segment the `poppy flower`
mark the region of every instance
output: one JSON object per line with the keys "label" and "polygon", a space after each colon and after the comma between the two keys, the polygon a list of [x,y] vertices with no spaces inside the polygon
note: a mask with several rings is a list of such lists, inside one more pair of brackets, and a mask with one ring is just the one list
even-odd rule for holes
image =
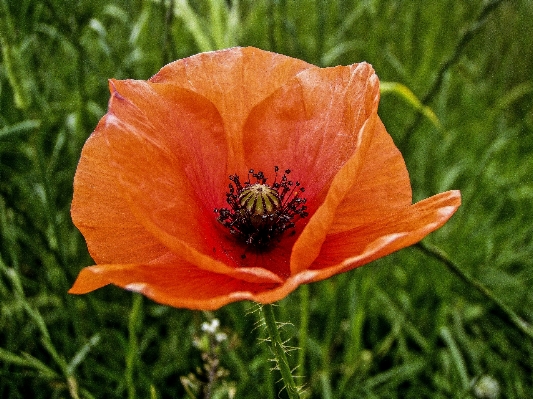
{"label": "poppy flower", "polygon": [[149,80],[110,80],[110,107],[83,148],[75,178],[71,217],[84,236],[96,265],[83,268],[69,293],[84,294],[109,284],[146,295],[161,304],[194,309],[215,309],[231,302],[245,300],[269,303],[282,299],[302,284],[315,282],[352,269],[413,244],[444,224],[460,205],[460,192],[450,190],[414,204],[406,164],[377,114],[380,82],[369,63],[323,69],[293,58],[253,48],[234,48],[200,54],[168,64]]}

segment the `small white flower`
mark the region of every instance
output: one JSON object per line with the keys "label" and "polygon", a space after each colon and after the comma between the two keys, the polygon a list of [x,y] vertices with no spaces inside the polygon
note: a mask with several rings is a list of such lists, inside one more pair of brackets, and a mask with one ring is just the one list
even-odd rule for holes
{"label": "small white flower", "polygon": [[209,323],[210,322],[206,322],[202,323],[201,327],[202,331],[206,332],[210,334],[215,334],[218,329],[220,325],[220,323],[218,319],[214,319]]}
{"label": "small white flower", "polygon": [[220,332],[215,335],[215,340],[220,343],[221,342],[226,340],[227,338],[227,334],[223,332]]}

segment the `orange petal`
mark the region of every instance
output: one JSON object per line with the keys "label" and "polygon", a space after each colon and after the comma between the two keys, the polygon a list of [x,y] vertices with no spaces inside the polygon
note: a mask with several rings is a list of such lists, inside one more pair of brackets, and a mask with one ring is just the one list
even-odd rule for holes
{"label": "orange petal", "polygon": [[224,128],[228,136],[228,150],[230,163],[225,171],[226,176],[253,166],[245,165],[242,145],[243,125],[251,109],[299,72],[313,66],[303,61],[282,55],[257,49],[252,47],[241,48],[236,47],[230,49],[213,52],[203,53],[171,63],[161,69],[150,81],[156,83],[171,83],[198,93],[205,97],[214,104],[224,119]]}
{"label": "orange petal", "polygon": [[[204,97],[193,92],[171,84],[156,84],[143,81],[128,80],[122,81],[111,80],[110,85],[112,96],[109,107],[109,114],[114,116],[114,123],[123,133],[108,136],[114,155],[118,152],[125,157],[114,161],[118,164],[125,162],[131,167],[134,163],[128,158],[143,158],[144,145],[160,153],[159,159],[165,158],[167,166],[173,168],[171,175],[165,174],[156,181],[152,179],[156,174],[143,164],[132,166],[143,174],[134,177],[133,185],[147,184],[149,190],[156,190],[152,195],[156,196],[168,188],[163,184],[173,184],[179,190],[196,194],[201,205],[210,211],[224,201],[228,181],[224,166],[228,161],[226,136],[221,115],[210,101]],[[128,143],[123,142],[124,138],[133,140],[139,139]],[[152,178],[146,184],[143,177]]]}
{"label": "orange petal", "polygon": [[[165,99],[155,94],[149,85],[138,82],[120,82],[119,87],[129,95],[136,93],[133,101],[118,91],[114,91],[107,120],[108,133],[106,137],[108,150],[117,179],[113,189],[121,191],[132,212],[145,228],[161,241],[162,237],[156,234],[156,230],[183,242],[197,251],[209,254],[216,245],[218,232],[214,226],[216,222],[213,208],[222,200],[225,188],[221,187],[223,176],[215,166],[225,162],[225,152],[211,148],[213,144],[223,141],[215,123],[218,114],[209,102],[194,93],[181,90],[181,107],[171,107],[162,103]],[[151,115],[147,104],[142,103],[140,97],[154,103],[158,110],[156,115]],[[212,140],[212,144],[203,144],[203,140]],[[209,160],[215,160],[215,165],[209,165]],[[209,130],[211,121],[215,126]],[[168,242],[162,241],[168,248]]]}
{"label": "orange petal", "polygon": [[280,277],[269,269],[265,269],[258,265],[253,265],[249,267],[239,267],[235,264],[229,264],[216,258],[238,262],[238,258],[231,258],[234,253],[229,255],[224,252],[223,240],[213,241],[213,251],[209,255],[196,249],[186,241],[179,237],[170,234],[159,226],[150,217],[144,210],[139,207],[135,201],[129,200],[130,208],[139,222],[151,233],[176,255],[198,268],[206,271],[225,275],[248,282],[258,282],[279,283],[282,281]]}
{"label": "orange petal", "polygon": [[[274,131],[287,131],[286,135],[300,141],[298,147],[291,147],[290,143],[280,138],[282,143],[277,149],[296,165],[295,177],[305,185],[311,217],[295,244],[291,257],[291,275],[296,274],[306,269],[317,257],[321,246],[334,220],[335,211],[352,187],[362,167],[378,121],[377,112],[379,97],[379,82],[371,66],[364,64],[320,70],[309,70],[301,73],[300,87],[304,88],[308,87],[309,94],[301,107],[300,114],[289,119],[290,112],[284,114],[278,109],[280,117],[272,123]],[[316,84],[323,70],[328,78],[331,96],[326,98],[331,104],[324,113],[319,112],[327,105],[321,100],[320,87],[329,85]],[[259,136],[256,143],[252,138],[248,143],[251,152],[256,147],[252,160],[268,161],[259,151],[263,144],[263,137]],[[265,147],[273,150],[265,152],[275,159],[276,144],[266,140]],[[306,117],[315,123],[307,124]],[[318,124],[318,131],[313,128],[313,124]],[[292,121],[282,124],[284,118]],[[307,135],[307,130],[312,131],[313,135]],[[295,98],[302,97],[295,94]]]}
{"label": "orange petal", "polygon": [[[213,189],[217,184],[224,184],[219,166],[225,157],[225,152],[212,148],[223,139],[223,131],[217,123],[220,119],[212,104],[197,94],[178,88],[171,90],[161,85],[154,89],[145,83],[133,81],[115,82],[111,84],[112,94],[109,110],[100,130],[105,146],[102,150],[108,154],[105,165],[92,165],[95,169],[93,177],[98,181],[99,168],[107,168],[112,179],[106,180],[107,187],[99,186],[103,197],[110,192],[118,193],[123,202],[118,209],[139,226],[144,228],[143,236],[150,236],[149,242],[157,242],[168,250],[186,257],[199,268],[249,281],[259,280],[279,283],[281,279],[273,273],[254,267],[238,268],[233,264],[215,259],[227,260],[219,239],[220,232],[212,209],[222,201],[215,196],[223,197],[225,188]],[[120,224],[103,231],[95,222],[92,226],[92,235],[87,237],[89,242],[104,242],[115,232],[120,230]],[[144,244],[133,240],[137,237],[132,235],[128,241],[119,242],[131,249]],[[79,208],[87,209],[94,206],[92,197],[85,197],[86,203],[80,204]],[[112,221],[116,210],[111,206],[105,209]],[[124,263],[123,259],[115,258],[113,263]],[[94,182],[87,180],[84,184],[90,186]],[[155,106],[158,110],[151,112],[151,106]]]}
{"label": "orange petal", "polygon": [[90,254],[97,263],[132,262],[147,262],[169,252],[166,248],[147,231],[134,217],[120,191],[115,189],[117,182],[116,170],[110,165],[105,139],[106,118],[104,117],[83,148],[74,181],[74,193],[71,210],[73,222],[85,237]]}
{"label": "orange petal", "polygon": [[273,302],[283,298],[303,283],[310,281],[315,273],[311,271],[291,279],[286,285],[258,283],[251,283],[199,269],[187,263],[144,264],[126,264],[100,265],[83,268],[69,293],[74,294],[85,294],[110,283],[128,290],[141,293],[159,303],[176,307],[194,309],[213,310],[232,302],[243,300],[251,300],[266,303]]}
{"label": "orange petal", "polygon": [[[140,261],[149,261],[168,251],[137,222],[128,207],[122,188],[129,185],[129,197],[141,196],[143,205],[152,200],[150,211],[168,222],[166,227],[177,228],[173,233],[182,235],[205,245],[205,237],[195,228],[196,237],[191,233],[190,224],[211,216],[207,223],[211,225],[214,218],[212,214],[214,206],[222,201],[226,184],[224,171],[220,171],[220,164],[224,164],[227,154],[218,147],[225,146],[225,138],[219,114],[211,103],[197,94],[181,89],[170,90],[165,87],[157,88],[165,94],[160,94],[144,82],[128,81],[123,82],[113,81],[111,85],[112,96],[108,113],[102,120],[84,148],[75,180],[75,189],[72,210],[73,219],[84,235],[92,255],[98,263]],[[137,99],[138,106],[117,92],[118,85],[128,96]],[[194,197],[199,192],[203,198]],[[218,189],[211,188],[218,184]]]}
{"label": "orange petal", "polygon": [[333,234],[339,232],[356,228],[361,225],[368,224],[386,215],[393,213],[396,209],[410,206],[412,202],[412,192],[408,173],[402,156],[390,137],[381,121],[377,121],[371,140],[370,147],[364,155],[361,168],[350,190],[336,209],[334,219],[327,234]]}
{"label": "orange petal", "polygon": [[369,224],[360,226],[354,229],[334,234],[328,235],[322,246],[320,255],[312,265],[311,269],[319,272],[314,281],[325,279],[333,275],[350,270],[418,242],[428,234],[442,226],[453,214],[460,205],[461,200],[460,191],[449,191],[431,197],[401,210],[397,210],[387,217]]}
{"label": "orange petal", "polygon": [[[135,136],[129,133],[136,127],[115,121],[115,131],[108,138],[109,151],[113,154],[112,161],[121,184],[114,188],[121,191],[131,213],[142,226],[169,250],[202,269],[217,273],[226,274],[249,281],[256,281],[258,270],[251,268],[236,268],[234,264],[228,264],[214,258],[219,257],[227,260],[221,248],[220,232],[212,209],[207,209],[200,203],[195,191],[191,187],[183,170],[175,165],[174,159],[163,149],[139,136]],[[280,282],[279,278],[271,273],[269,277],[269,282]]]}
{"label": "orange petal", "polygon": [[288,168],[292,170],[291,180],[299,180],[306,189],[305,195],[309,200],[311,207],[314,198],[327,188],[335,175],[360,146],[362,127],[376,110],[379,99],[379,82],[371,66],[365,63],[348,66],[322,69],[316,67],[305,70],[286,83],[252,110],[245,124],[243,141],[247,166],[263,171],[268,177],[276,164],[283,170]]}
{"label": "orange petal", "polygon": [[364,156],[369,146],[377,116],[377,107],[379,99],[379,82],[371,66],[365,63],[327,69],[310,68],[300,73],[252,110],[244,128],[245,134],[243,138],[247,164],[267,173],[275,165],[293,170],[291,179],[300,181],[306,190],[305,194],[311,218],[299,225],[307,224],[294,246],[290,262],[291,274],[295,274],[307,268],[318,255],[320,247],[333,220],[335,210],[353,184],[363,164]]}

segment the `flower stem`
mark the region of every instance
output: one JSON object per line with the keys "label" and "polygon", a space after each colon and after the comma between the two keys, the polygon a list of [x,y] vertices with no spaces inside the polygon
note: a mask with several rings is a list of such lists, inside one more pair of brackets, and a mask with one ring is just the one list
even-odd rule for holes
{"label": "flower stem", "polygon": [[272,349],[289,397],[291,399],[299,399],[300,397],[298,388],[295,383],[291,370],[289,366],[284,345],[281,339],[275,318],[273,309],[273,305],[269,304],[261,307],[262,313],[270,339]]}

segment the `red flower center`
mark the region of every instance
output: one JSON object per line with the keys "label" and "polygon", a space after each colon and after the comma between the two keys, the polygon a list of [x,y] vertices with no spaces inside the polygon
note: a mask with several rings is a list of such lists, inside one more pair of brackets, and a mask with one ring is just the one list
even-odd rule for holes
{"label": "red flower center", "polygon": [[[298,181],[294,182],[289,180],[287,176],[291,172],[288,168],[278,182],[278,175],[279,167],[274,167],[275,179],[272,185],[267,184],[267,179],[262,171],[256,173],[253,169],[249,170],[247,182],[241,183],[238,174],[229,176],[230,181],[229,190],[226,194],[226,198],[229,208],[214,209],[218,215],[217,220],[231,232],[237,239],[259,251],[269,250],[286,230],[293,229],[297,220],[308,216],[305,198],[299,197],[305,190]],[[256,179],[253,184],[251,178]]]}

